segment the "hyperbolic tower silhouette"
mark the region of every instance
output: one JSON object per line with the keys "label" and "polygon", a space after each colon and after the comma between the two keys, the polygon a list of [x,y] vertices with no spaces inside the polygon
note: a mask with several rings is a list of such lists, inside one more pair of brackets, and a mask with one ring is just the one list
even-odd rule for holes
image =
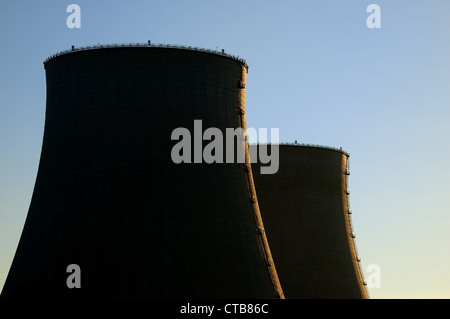
{"label": "hyperbolic tower silhouette", "polygon": [[[279,145],[279,171],[272,175],[260,174],[261,162],[252,163],[253,174],[259,205],[278,274],[286,299],[312,298],[357,299],[367,299],[368,295],[360,266],[351,222],[347,183],[347,178],[349,174],[348,163],[349,154],[342,150],[325,147],[302,145]],[[262,145],[250,145],[250,149],[260,147]],[[273,145],[264,145],[270,149]]]}
{"label": "hyperbolic tower silhouette", "polygon": [[[246,164],[174,164],[171,158],[172,141],[171,134],[175,128],[184,127],[193,132],[194,120],[202,120],[203,128],[245,128],[245,86],[248,67],[244,60],[223,53],[185,47],[150,45],[100,46],[69,50],[50,57],[45,62],[47,93],[45,125],[39,168],[25,225],[2,294],[4,298],[284,298],[258,209],[248,154]],[[66,282],[69,275],[67,267],[72,264],[79,265],[81,288],[69,288]]]}

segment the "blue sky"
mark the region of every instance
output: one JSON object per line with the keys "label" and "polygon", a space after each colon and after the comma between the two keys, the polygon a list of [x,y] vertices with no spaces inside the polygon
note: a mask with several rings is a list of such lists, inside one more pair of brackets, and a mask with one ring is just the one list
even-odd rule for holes
{"label": "blue sky", "polygon": [[[39,162],[45,116],[46,89],[43,62],[48,56],[71,47],[119,43],[144,43],[150,40],[155,43],[186,45],[222,50],[245,59],[249,66],[247,81],[247,119],[249,128],[279,128],[281,142],[298,142],[344,148],[350,155],[350,202],[357,244],[364,271],[370,264],[378,264],[381,270],[381,287],[368,289],[372,298],[450,298],[450,166],[450,2],[445,0],[389,1],[324,0],[318,1],[102,1],[46,1],[1,1],[0,9],[0,290],[3,285],[18,243],[30,202]],[[81,7],[81,29],[68,29],[66,7],[73,2]],[[367,5],[377,3],[381,10],[381,29],[367,28]]]}

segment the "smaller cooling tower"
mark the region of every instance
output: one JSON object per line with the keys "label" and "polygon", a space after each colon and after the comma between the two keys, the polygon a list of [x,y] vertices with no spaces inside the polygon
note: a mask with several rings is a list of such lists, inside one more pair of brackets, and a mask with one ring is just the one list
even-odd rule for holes
{"label": "smaller cooling tower", "polygon": [[[261,163],[252,163],[252,170],[261,214],[281,285],[287,299],[314,298],[337,298],[366,299],[368,296],[358,261],[350,217],[347,184],[349,154],[340,150],[323,147],[292,145],[279,145],[279,171],[275,174],[260,174]],[[254,145],[250,148],[259,147]]]}

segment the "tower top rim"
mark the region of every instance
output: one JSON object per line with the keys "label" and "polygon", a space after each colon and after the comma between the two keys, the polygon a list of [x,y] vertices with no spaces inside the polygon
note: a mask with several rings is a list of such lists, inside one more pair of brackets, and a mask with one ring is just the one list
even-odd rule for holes
{"label": "tower top rim", "polygon": [[248,65],[245,59],[241,58],[241,57],[226,53],[224,49],[218,50],[214,50],[197,47],[193,46],[177,45],[169,44],[151,43],[151,40],[146,43],[127,43],[105,44],[99,44],[90,46],[76,47],[72,45],[71,49],[61,51],[51,55],[45,59],[43,63],[45,68],[47,63],[57,57],[77,52],[104,49],[127,48],[146,48],[169,49],[182,50],[200,52],[207,53],[228,58],[233,60],[237,62],[243,66],[248,70]]}

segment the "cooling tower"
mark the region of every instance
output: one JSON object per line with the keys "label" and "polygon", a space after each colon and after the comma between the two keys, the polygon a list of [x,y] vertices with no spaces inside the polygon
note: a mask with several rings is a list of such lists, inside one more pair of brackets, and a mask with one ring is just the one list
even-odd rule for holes
{"label": "cooling tower", "polygon": [[[323,147],[292,145],[279,145],[279,171],[274,175],[260,174],[261,163],[252,163],[254,180],[260,208],[272,254],[286,299],[314,298],[355,299],[366,299],[368,296],[360,268],[351,224],[347,184],[349,154],[341,150]],[[251,145],[250,150],[262,146]]]}
{"label": "cooling tower", "polygon": [[[100,46],[68,50],[50,57],[44,63],[47,91],[45,124],[41,154],[35,185],[23,231],[2,294],[3,298],[283,298],[257,208],[248,157],[246,163],[174,163],[171,153],[178,140],[171,139],[175,128],[183,128],[192,133],[192,152],[198,149],[193,139],[203,138],[195,132],[195,120],[201,120],[202,129],[213,127],[225,132],[226,128],[245,128],[245,85],[248,68],[244,60],[222,53],[193,48],[149,44]],[[80,267],[78,272],[67,266],[75,264]],[[80,286],[68,285],[78,281]]]}

